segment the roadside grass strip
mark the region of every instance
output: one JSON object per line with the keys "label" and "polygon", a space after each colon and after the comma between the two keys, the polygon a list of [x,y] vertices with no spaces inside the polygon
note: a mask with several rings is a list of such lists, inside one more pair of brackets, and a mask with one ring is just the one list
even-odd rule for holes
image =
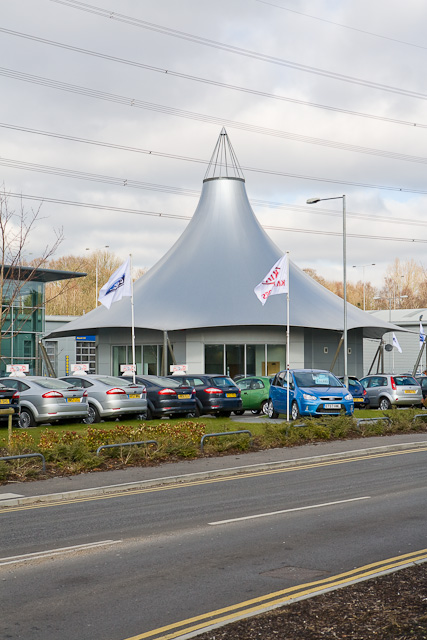
{"label": "roadside grass strip", "polygon": [[317,581],[303,584],[292,587],[197,616],[125,639],[126,640],[170,640],[174,639],[185,640],[214,629],[239,620],[261,614],[294,602],[332,591],[337,589],[384,575],[427,561],[427,549],[418,551],[391,558],[363,566],[341,574]]}

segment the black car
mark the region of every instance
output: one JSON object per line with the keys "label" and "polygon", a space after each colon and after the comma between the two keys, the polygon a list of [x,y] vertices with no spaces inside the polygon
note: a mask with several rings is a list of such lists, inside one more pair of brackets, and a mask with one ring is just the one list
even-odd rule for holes
{"label": "black car", "polygon": [[241,391],[230,377],[219,374],[188,374],[168,376],[170,380],[180,381],[183,384],[187,384],[195,388],[196,392],[196,415],[209,414],[214,414],[218,417],[229,417],[233,411],[238,411],[242,409]]}
{"label": "black car", "polygon": [[[12,426],[16,427],[20,426],[19,420],[20,414],[20,394],[16,389],[10,388],[0,384],[0,409],[13,409],[14,413],[12,415]],[[0,426],[8,426],[9,415],[0,412]]]}
{"label": "black car", "polygon": [[[172,380],[168,377],[152,375],[136,375],[135,380],[136,383],[145,385],[147,393],[147,420],[154,418],[159,418],[165,416],[187,416],[191,417],[197,415],[196,408],[195,391],[193,387],[178,380]],[[126,379],[133,380],[132,376],[125,376]]]}

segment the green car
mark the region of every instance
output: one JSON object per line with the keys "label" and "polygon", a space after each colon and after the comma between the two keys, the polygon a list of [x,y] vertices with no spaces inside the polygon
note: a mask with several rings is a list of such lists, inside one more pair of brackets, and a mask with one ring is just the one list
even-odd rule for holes
{"label": "green car", "polygon": [[267,415],[268,402],[269,396],[269,390],[271,381],[271,377],[257,376],[252,376],[239,379],[236,383],[241,391],[242,409],[234,412],[237,415],[242,415],[245,410],[250,410],[254,414],[262,413]]}

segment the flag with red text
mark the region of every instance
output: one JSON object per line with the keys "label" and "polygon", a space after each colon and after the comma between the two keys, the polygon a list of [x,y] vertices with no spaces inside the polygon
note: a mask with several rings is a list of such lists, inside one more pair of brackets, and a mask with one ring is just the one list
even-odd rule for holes
{"label": "flag with red text", "polygon": [[270,295],[289,293],[288,272],[288,255],[286,254],[280,258],[265,277],[254,289],[256,295],[263,305],[264,305]]}

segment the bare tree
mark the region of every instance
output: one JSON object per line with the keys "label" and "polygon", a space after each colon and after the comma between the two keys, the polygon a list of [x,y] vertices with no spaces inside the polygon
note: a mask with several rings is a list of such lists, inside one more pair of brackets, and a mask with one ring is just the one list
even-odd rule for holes
{"label": "bare tree", "polygon": [[[53,229],[54,239],[51,245],[46,245],[38,258],[32,259],[30,265],[25,256],[27,251],[30,238],[36,230],[37,222],[41,220],[40,213],[40,206],[36,209],[25,210],[21,200],[16,208],[10,208],[10,198],[3,187],[0,192],[0,247],[1,251],[0,268],[0,294],[1,304],[0,327],[0,358],[2,358],[2,340],[12,340],[20,331],[35,310],[43,306],[43,299],[29,299],[25,293],[27,289],[26,284],[35,279],[36,269],[45,267],[47,262],[56,251],[63,240],[63,234],[62,229]],[[13,308],[18,308],[19,311],[13,322]]]}

